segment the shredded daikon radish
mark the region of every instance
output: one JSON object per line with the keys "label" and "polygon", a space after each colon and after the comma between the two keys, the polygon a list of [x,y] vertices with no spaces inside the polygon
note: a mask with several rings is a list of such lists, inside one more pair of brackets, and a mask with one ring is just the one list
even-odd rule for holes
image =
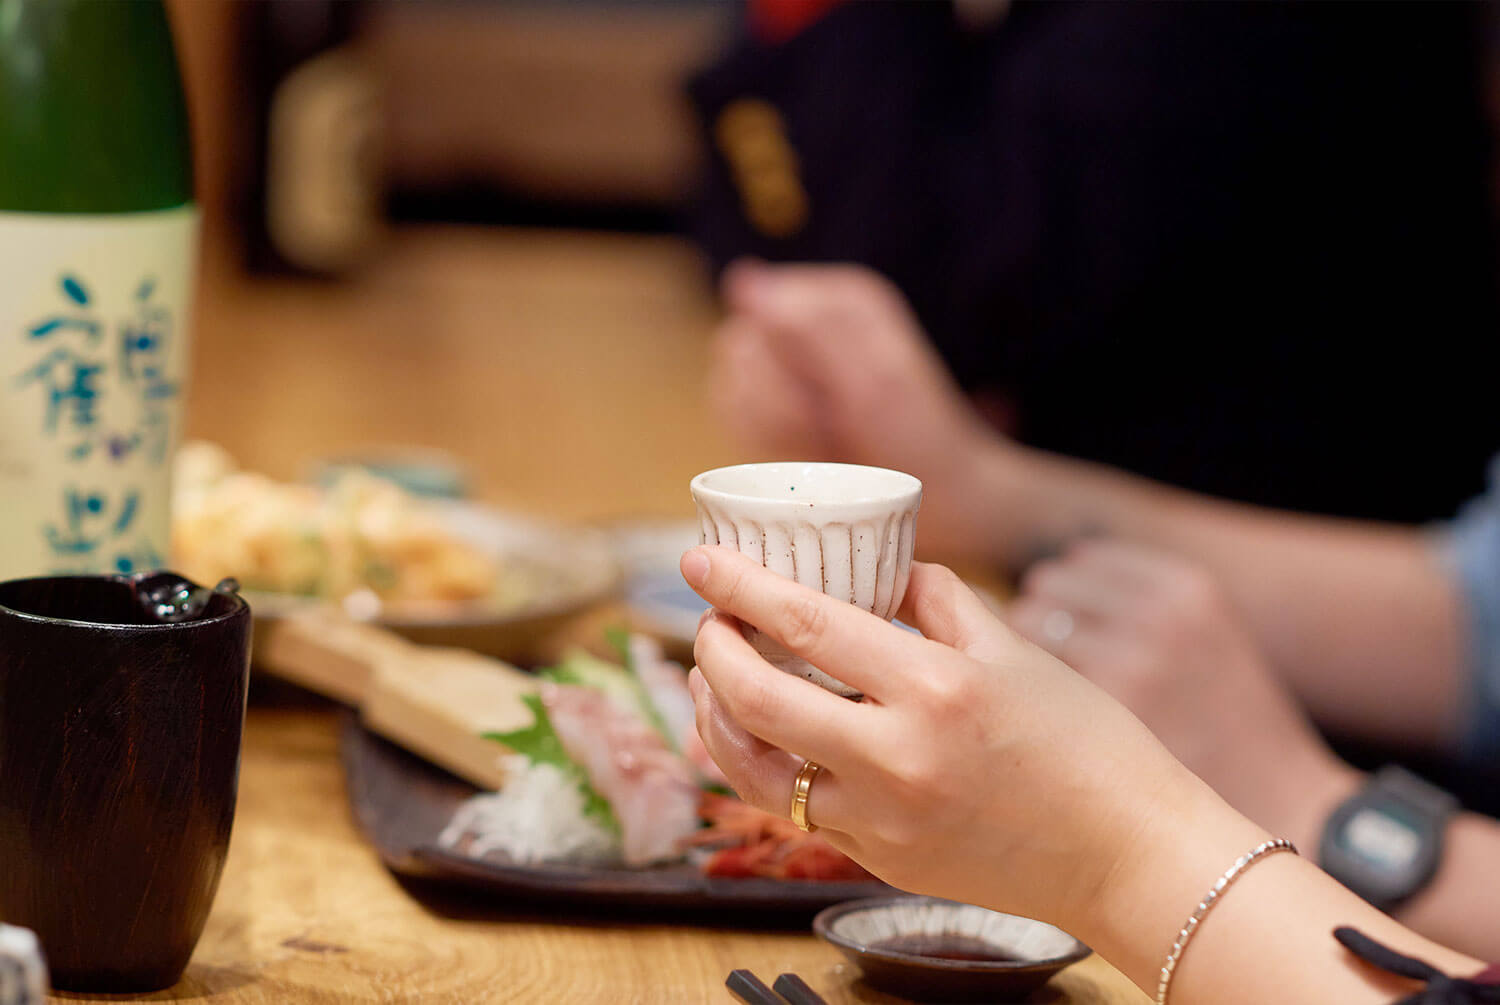
{"label": "shredded daikon radish", "polygon": [[552,764],[534,764],[525,756],[513,755],[505,759],[507,782],[501,791],[473,796],[460,806],[438,840],[440,845],[479,859],[497,852],[515,864],[560,863],[585,864],[617,862],[621,855],[620,837],[584,812],[584,798],[576,782]]}

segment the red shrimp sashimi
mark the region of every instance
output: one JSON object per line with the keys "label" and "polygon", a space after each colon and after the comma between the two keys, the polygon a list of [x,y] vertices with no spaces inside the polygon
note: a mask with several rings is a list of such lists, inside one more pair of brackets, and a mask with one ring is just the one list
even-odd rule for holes
{"label": "red shrimp sashimi", "polygon": [[682,840],[699,829],[698,805],[700,793],[693,768],[680,756],[668,748],[661,735],[636,715],[617,706],[603,692],[583,686],[553,685],[542,688],[541,698],[553,727],[567,755],[582,767],[594,789],[609,802],[621,826],[624,861],[629,865],[643,865],[680,856]]}
{"label": "red shrimp sashimi", "polygon": [[870,874],[819,835],[802,832],[786,819],[767,813],[736,798],[705,792],[700,805],[700,813],[710,826],[689,837],[685,843],[693,846],[718,848],[703,866],[706,875],[717,877],[765,877],[782,879],[835,880],[869,880]]}
{"label": "red shrimp sashimi", "polygon": [[714,853],[703,866],[705,874],[712,877],[732,878],[757,877],[827,881],[859,881],[872,879],[867,871],[816,835],[803,835],[780,845],[770,840],[753,845],[725,848]]}

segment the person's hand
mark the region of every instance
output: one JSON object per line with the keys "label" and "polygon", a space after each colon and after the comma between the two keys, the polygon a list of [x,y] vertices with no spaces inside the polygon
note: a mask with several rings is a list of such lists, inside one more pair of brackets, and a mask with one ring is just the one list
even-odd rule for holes
{"label": "person's hand", "polygon": [[[1184,827],[1211,844],[1207,867],[1199,864],[1186,885],[1194,889],[1262,836],[1173,759],[1137,719],[1093,685],[1004,626],[968,588],[943,567],[916,563],[899,617],[923,631],[924,638],[776,575],[728,548],[699,547],[682,559],[683,577],[716,609],[704,618],[694,647],[698,666],[690,678],[702,739],[742,799],[786,817],[797,773],[807,757],[824,767],[812,785],[807,816],[833,844],[878,876],[901,888],[978,903],[1095,933],[1110,920],[1139,929],[1140,891],[1151,886],[1167,914],[1180,910],[1161,894],[1162,870],[1196,849],[1172,846]],[[745,640],[740,622],[751,623],[815,665],[864,692],[863,701],[851,702],[768,665]],[[1119,912],[1108,906],[1116,895],[1127,903]]]}
{"label": "person's hand", "polygon": [[1006,616],[1016,629],[1063,660],[1136,713],[1173,754],[1247,816],[1313,849],[1327,813],[1357,786],[1356,775],[1329,750],[1269,666],[1213,579],[1197,566],[1165,553],[1109,539],[1084,539],[1059,558],[1032,566]]}
{"label": "person's hand", "polygon": [[722,421],[745,447],[758,455],[840,461],[898,468],[924,481],[923,547],[945,555],[962,554],[982,531],[985,514],[972,504],[981,456],[992,456],[1005,445],[974,410],[936,354],[898,289],[872,270],[852,265],[770,265],[745,260],[726,269],[722,287],[728,314],[715,339],[715,356],[709,380],[710,396]]}

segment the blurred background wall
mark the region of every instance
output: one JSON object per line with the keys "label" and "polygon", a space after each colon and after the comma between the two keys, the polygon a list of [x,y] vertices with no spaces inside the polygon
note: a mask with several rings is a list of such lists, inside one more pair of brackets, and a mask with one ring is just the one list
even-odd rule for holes
{"label": "blurred background wall", "polygon": [[[336,273],[358,260],[376,228],[368,221],[345,220],[347,234],[332,220],[266,221],[282,206],[332,218],[324,197],[384,218],[583,226],[630,230],[670,231],[697,172],[698,143],[683,87],[731,40],[740,7],[717,0],[564,3],[452,0],[421,4],[343,0],[173,0],[171,5],[199,130],[198,161],[203,197],[230,241],[243,240],[254,266]],[[329,234],[298,234],[326,223]]]}

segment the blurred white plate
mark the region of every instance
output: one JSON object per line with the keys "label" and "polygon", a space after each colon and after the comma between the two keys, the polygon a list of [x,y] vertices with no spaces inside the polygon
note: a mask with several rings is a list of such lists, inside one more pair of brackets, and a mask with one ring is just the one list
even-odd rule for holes
{"label": "blurred white plate", "polygon": [[699,618],[707,605],[682,579],[677,565],[683,552],[699,544],[699,527],[696,521],[628,524],[612,528],[609,533],[610,542],[624,574],[624,598],[634,626],[639,630],[658,636],[665,642],[691,647]]}

